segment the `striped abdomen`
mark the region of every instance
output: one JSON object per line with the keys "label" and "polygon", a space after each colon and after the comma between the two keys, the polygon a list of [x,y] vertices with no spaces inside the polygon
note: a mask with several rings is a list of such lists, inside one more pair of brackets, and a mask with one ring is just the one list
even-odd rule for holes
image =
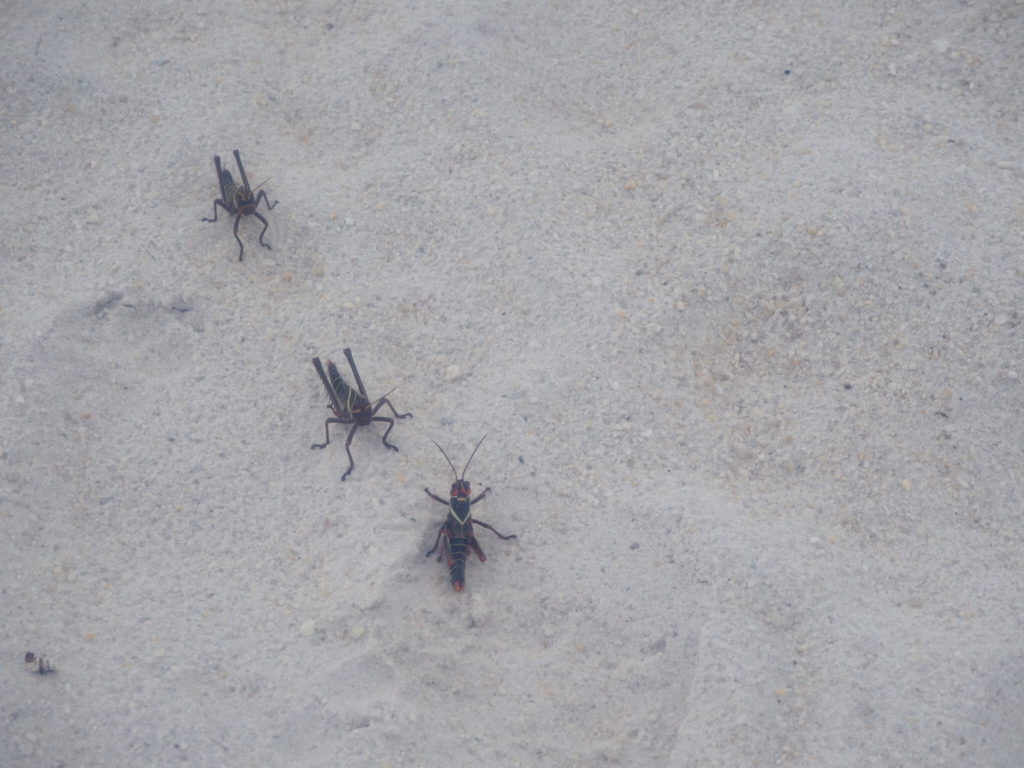
{"label": "striped abdomen", "polygon": [[225,169],[221,169],[221,177],[220,181],[226,204],[232,207],[232,211],[237,213],[238,209],[237,197],[238,193],[238,188],[233,179],[229,171]]}
{"label": "striped abdomen", "polygon": [[470,541],[468,537],[462,536],[453,537],[449,536],[446,543],[446,547],[448,551],[448,562],[450,570],[450,582],[456,591],[460,591],[464,588],[466,562],[470,546]]}
{"label": "striped abdomen", "polygon": [[365,423],[359,419],[362,415],[369,424],[369,418],[372,414],[372,404],[357,391],[351,388],[342,378],[335,364],[328,361],[328,374],[331,385],[337,395],[338,400],[345,412],[337,415],[341,417],[350,417],[359,423]]}

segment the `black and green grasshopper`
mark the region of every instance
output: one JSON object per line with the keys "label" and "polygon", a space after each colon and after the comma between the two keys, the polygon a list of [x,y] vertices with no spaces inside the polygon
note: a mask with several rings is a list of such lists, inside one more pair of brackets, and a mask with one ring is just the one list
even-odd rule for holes
{"label": "black and green grasshopper", "polygon": [[451,487],[449,499],[445,499],[424,488],[425,492],[434,500],[448,507],[448,515],[440,527],[434,547],[425,554],[427,558],[442,546],[437,560],[446,559],[450,572],[450,581],[455,592],[464,589],[466,561],[471,548],[481,562],[486,561],[486,557],[476,539],[473,529],[474,523],[488,529],[504,540],[515,539],[517,535],[503,535],[490,525],[472,518],[471,506],[481,500],[492,489],[486,488],[473,499],[470,483],[464,479],[465,473],[477,450],[485,439],[486,435],[477,444],[465,466],[461,478],[442,447],[437,442],[433,441],[449,463],[455,475],[455,481]]}
{"label": "black and green grasshopper", "polygon": [[328,359],[326,373],[319,358],[314,358],[312,362],[326,389],[331,402],[328,406],[335,416],[325,420],[325,442],[321,444],[313,444],[310,448],[323,449],[330,443],[329,428],[330,423],[352,425],[345,444],[350,463],[348,468],[342,477],[343,482],[354,468],[354,461],[350,449],[351,442],[356,431],[359,427],[368,425],[373,421],[385,422],[389,424],[382,439],[383,445],[398,452],[397,447],[387,441],[387,437],[394,425],[394,419],[375,415],[385,403],[398,419],[412,417],[411,413],[399,414],[385,395],[373,403],[369,400],[355,364],[350,348],[345,348],[344,352],[358,387],[358,391],[349,386],[341,377],[335,364]]}
{"label": "black and green grasshopper", "polygon": [[[203,222],[217,222],[217,206],[222,208],[229,214],[235,216],[234,229],[234,236],[240,247],[239,262],[243,260],[244,246],[238,234],[239,223],[242,216],[253,215],[264,225],[259,237],[259,243],[268,249],[272,247],[263,241],[263,236],[269,225],[268,220],[256,210],[261,199],[266,203],[268,210],[272,210],[278,202],[270,203],[265,191],[261,190],[257,193],[250,186],[237,148],[233,152],[242,180],[242,187],[237,185],[229,171],[222,168],[220,157],[215,154],[214,161],[221,192],[221,198],[215,199],[213,203],[214,218],[203,218]],[[263,181],[257,188],[267,182]]]}

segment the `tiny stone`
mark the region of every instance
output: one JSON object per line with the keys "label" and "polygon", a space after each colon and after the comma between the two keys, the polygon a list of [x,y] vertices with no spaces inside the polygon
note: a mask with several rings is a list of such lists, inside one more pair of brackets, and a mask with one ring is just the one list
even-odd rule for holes
{"label": "tiny stone", "polygon": [[351,629],[350,636],[354,639],[358,639],[362,637],[365,632],[365,627],[361,624],[357,624]]}
{"label": "tiny stone", "polygon": [[447,367],[445,373],[445,378],[447,382],[452,382],[458,379],[462,376],[462,370],[458,365],[452,364]]}
{"label": "tiny stone", "polygon": [[308,619],[301,625],[300,632],[301,635],[307,637],[311,636],[315,632],[316,626],[315,620],[311,619]]}

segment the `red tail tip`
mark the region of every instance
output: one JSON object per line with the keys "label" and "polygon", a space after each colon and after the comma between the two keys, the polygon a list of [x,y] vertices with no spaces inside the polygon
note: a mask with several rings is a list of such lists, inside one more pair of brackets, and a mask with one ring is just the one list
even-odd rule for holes
{"label": "red tail tip", "polygon": [[457,591],[461,592],[463,589],[464,584],[461,582],[454,582],[453,581],[452,586],[455,591]]}

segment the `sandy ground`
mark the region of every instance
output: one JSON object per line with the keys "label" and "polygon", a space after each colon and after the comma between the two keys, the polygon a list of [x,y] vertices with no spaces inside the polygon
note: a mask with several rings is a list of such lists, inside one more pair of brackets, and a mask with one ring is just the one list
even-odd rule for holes
{"label": "sandy ground", "polygon": [[[0,766],[1022,766],[1024,762],[1022,307],[1024,9],[1014,2],[801,2],[171,2],[23,1],[2,4],[0,491]],[[356,433],[350,479],[342,441],[318,452],[328,400],[310,362],[314,354],[339,360],[350,345],[369,393],[415,413],[390,434],[400,453],[384,450],[379,424]],[[432,438],[461,466],[481,435],[488,434],[466,478],[493,491],[473,512],[517,541],[478,532],[488,562],[470,562],[465,593],[449,588],[446,567],[424,557],[446,512],[421,490],[446,493],[453,476]],[[238,147],[251,180],[279,201],[261,249],[255,220],[241,222],[242,263],[228,222],[202,223],[218,190],[211,159]],[[30,675],[25,651],[46,655],[57,673]]]}

